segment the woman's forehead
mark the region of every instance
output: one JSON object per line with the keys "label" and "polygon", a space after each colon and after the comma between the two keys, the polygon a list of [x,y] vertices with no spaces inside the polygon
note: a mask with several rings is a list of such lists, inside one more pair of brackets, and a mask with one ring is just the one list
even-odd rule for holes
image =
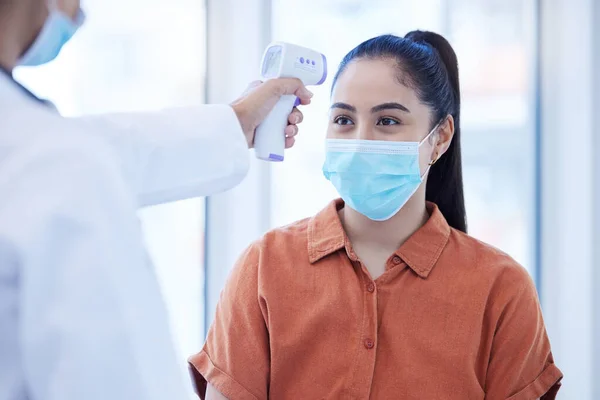
{"label": "woman's forehead", "polygon": [[345,69],[340,75],[337,81],[332,94],[332,103],[341,102],[352,104],[358,108],[362,105],[369,106],[393,101],[405,104],[408,108],[416,106],[419,102],[414,90],[400,83],[405,80],[400,76],[401,72],[394,60],[379,60],[361,59],[348,64]]}

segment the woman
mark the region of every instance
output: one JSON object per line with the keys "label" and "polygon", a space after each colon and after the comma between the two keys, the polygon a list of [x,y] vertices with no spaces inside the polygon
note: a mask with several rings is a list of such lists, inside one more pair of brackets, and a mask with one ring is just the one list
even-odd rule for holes
{"label": "woman", "polygon": [[563,375],[554,364],[535,288],[527,272],[506,254],[467,236],[460,152],[460,96],[456,55],[447,41],[437,33],[414,31],[401,38],[389,35],[377,37],[359,45],[345,57],[334,80],[324,173],[342,196],[316,216],[268,233],[243,254],[227,283],[204,349],[191,359],[200,393],[210,399],[427,399],[554,399]]}

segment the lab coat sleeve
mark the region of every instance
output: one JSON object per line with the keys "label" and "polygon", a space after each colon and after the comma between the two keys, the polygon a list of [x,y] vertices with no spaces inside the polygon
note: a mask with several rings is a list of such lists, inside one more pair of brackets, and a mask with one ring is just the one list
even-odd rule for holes
{"label": "lab coat sleeve", "polygon": [[19,228],[15,237],[20,275],[20,350],[29,398],[49,400],[80,400],[183,399],[187,397],[181,363],[177,359],[173,346],[166,311],[155,275],[142,244],[142,236],[136,216],[136,203],[122,177],[122,173],[109,152],[96,148],[54,152],[52,156],[41,157],[27,170],[15,177],[20,186],[3,199],[4,203],[17,204],[13,211],[3,214],[4,222]]}
{"label": "lab coat sleeve", "polygon": [[190,198],[215,194],[230,189],[242,181],[249,168],[249,154],[247,142],[233,109],[227,105],[204,105],[200,106],[180,108],[151,113],[124,113],[82,117],[81,121],[88,123],[90,128],[110,143],[120,156],[122,165],[129,183],[137,194],[139,205],[146,206]]}

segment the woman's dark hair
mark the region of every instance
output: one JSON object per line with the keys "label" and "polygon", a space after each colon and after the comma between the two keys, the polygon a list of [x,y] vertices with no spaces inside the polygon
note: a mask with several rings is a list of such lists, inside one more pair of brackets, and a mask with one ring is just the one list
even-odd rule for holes
{"label": "woman's dark hair", "polygon": [[420,101],[431,108],[433,116],[431,123],[431,129],[449,115],[453,116],[455,131],[453,139],[446,153],[430,168],[426,190],[426,199],[437,204],[450,226],[463,232],[467,232],[463,187],[460,136],[460,90],[457,57],[449,42],[441,35],[431,32],[417,30],[409,33],[403,38],[392,35],[382,35],[363,42],[344,57],[334,78],[333,87],[349,63],[357,59],[391,59],[396,61],[400,72],[399,77],[401,83],[415,90]]}

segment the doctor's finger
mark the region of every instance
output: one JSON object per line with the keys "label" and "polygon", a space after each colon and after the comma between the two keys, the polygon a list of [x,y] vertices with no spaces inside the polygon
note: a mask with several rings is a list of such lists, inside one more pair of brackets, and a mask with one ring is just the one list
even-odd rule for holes
{"label": "doctor's finger", "polygon": [[299,110],[296,108],[294,108],[288,119],[288,122],[291,124],[298,124],[302,122],[303,120],[303,113]]}
{"label": "doctor's finger", "polygon": [[286,149],[293,147],[295,143],[295,138],[293,137],[287,137],[285,141],[285,145]]}
{"label": "doctor's finger", "polygon": [[292,137],[297,135],[298,133],[298,127],[295,125],[288,125],[285,129],[285,133],[286,137]]}

